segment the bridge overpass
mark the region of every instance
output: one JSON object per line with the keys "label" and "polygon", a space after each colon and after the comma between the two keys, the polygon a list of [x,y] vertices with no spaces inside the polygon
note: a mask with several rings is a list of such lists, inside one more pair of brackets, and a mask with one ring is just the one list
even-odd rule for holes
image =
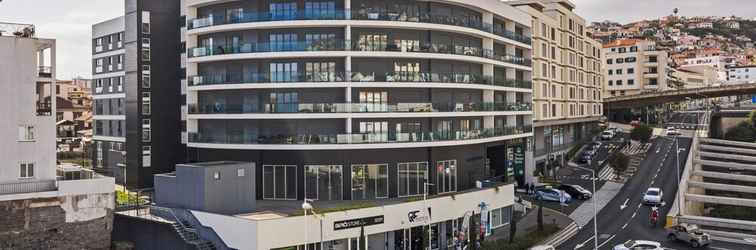
{"label": "bridge overpass", "polygon": [[652,92],[644,94],[627,96],[617,96],[604,99],[605,108],[610,109],[622,109],[643,107],[672,102],[677,102],[685,100],[686,98],[697,99],[743,95],[756,94],[756,83],[748,83],[750,84],[725,85],[714,87],[675,90]]}

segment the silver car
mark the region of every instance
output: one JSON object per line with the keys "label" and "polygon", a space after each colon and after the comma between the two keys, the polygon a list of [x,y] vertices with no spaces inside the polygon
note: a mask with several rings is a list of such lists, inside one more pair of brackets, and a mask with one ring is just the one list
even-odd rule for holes
{"label": "silver car", "polygon": [[686,242],[692,247],[695,248],[706,246],[710,244],[711,240],[710,235],[701,231],[698,226],[684,223],[667,228],[667,234],[668,232],[667,238],[672,241],[678,240]]}

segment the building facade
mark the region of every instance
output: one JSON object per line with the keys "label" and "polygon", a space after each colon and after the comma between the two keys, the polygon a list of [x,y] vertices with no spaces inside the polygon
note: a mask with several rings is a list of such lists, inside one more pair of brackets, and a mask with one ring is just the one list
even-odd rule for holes
{"label": "building facade", "polygon": [[587,33],[585,20],[573,12],[575,5],[568,0],[523,0],[506,2],[533,16],[533,95],[535,134],[535,153],[536,169],[543,174],[549,174],[551,167],[547,168],[548,158],[559,162],[562,155],[578,142],[590,138],[590,132],[597,124],[602,115],[602,94],[601,44],[590,37]]}
{"label": "building facade", "polygon": [[756,81],[756,66],[733,66],[727,68],[727,79],[726,84],[740,84],[751,83]]}
{"label": "building facade", "polygon": [[631,95],[635,95],[648,92],[661,91],[670,89],[667,83],[668,53],[663,50],[657,50],[655,42],[633,39],[624,39],[603,45],[603,62],[606,75],[605,97]]}
{"label": "building facade", "polygon": [[256,163],[257,200],[372,200],[422,195],[426,182],[430,194],[451,193],[475,187],[475,181],[496,177],[524,184],[526,166],[532,146],[531,32],[531,16],[496,0],[422,2],[418,1],[261,1],[257,2],[185,1],[187,59],[186,116],[188,159],[192,161],[232,160]]}
{"label": "building facade", "polygon": [[4,118],[0,123],[0,160],[4,165],[0,170],[0,207],[4,208],[0,213],[4,223],[0,230],[0,249],[13,249],[58,248],[62,246],[73,249],[108,249],[110,245],[110,235],[114,197],[113,179],[90,176],[86,178],[66,179],[58,174],[60,170],[56,165],[56,119],[55,82],[56,43],[54,39],[35,38],[33,25],[0,23],[4,30],[13,31],[12,35],[0,34],[0,86],[4,90],[0,95],[1,112]]}
{"label": "building facade", "polygon": [[180,25],[180,1],[156,1],[126,0],[124,16],[93,25],[93,60],[92,64],[94,83],[94,137],[93,164],[100,172],[116,177],[117,181],[129,187],[139,188],[152,186],[153,174],[173,171],[173,165],[185,159],[183,145],[180,140],[181,130],[181,77],[184,73],[180,68],[181,45],[179,41]]}

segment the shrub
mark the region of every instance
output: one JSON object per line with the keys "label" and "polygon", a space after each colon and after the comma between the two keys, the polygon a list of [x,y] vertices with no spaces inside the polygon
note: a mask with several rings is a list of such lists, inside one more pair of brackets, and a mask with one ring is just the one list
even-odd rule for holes
{"label": "shrub", "polygon": [[644,143],[648,142],[650,139],[652,135],[653,131],[652,127],[649,126],[645,124],[640,125],[640,126],[633,128],[630,134],[630,138],[633,140],[640,141]]}
{"label": "shrub", "polygon": [[609,162],[614,170],[619,173],[621,173],[625,171],[628,167],[629,163],[629,157],[623,153],[619,152],[615,152],[611,157],[609,160]]}
{"label": "shrub", "polygon": [[740,123],[736,126],[727,130],[724,137],[727,140],[739,141],[744,142],[756,142],[756,129],[749,123],[744,121]]}

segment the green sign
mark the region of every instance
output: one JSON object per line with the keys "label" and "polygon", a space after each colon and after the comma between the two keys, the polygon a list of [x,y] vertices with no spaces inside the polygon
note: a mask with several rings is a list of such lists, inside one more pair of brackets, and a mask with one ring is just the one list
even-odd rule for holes
{"label": "green sign", "polygon": [[525,157],[524,146],[523,144],[519,144],[514,146],[514,168],[515,176],[520,177],[524,176],[525,174]]}

